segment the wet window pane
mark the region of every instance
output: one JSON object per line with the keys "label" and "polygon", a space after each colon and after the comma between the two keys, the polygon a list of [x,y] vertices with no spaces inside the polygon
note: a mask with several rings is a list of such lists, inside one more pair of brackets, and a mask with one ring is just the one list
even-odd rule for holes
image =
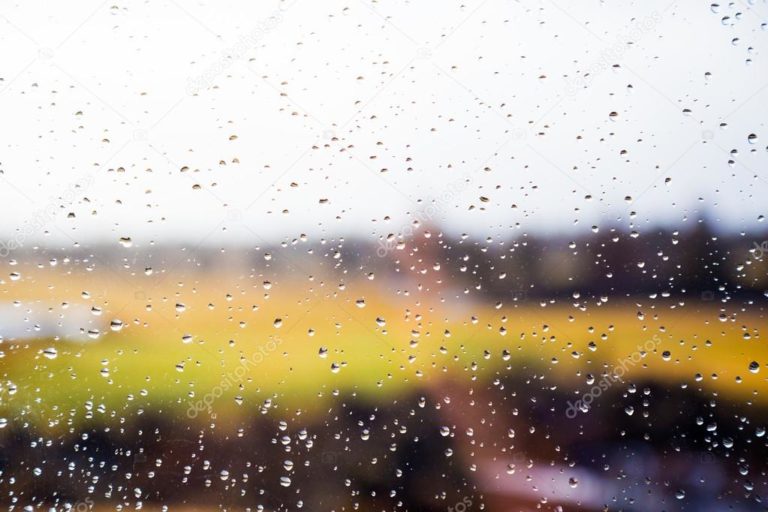
{"label": "wet window pane", "polygon": [[765,121],[768,117],[768,3],[756,0],[726,3],[525,1],[417,2],[270,0],[262,2],[0,2],[0,476],[0,504],[7,510],[483,511],[766,511],[768,231],[765,221],[768,187]]}

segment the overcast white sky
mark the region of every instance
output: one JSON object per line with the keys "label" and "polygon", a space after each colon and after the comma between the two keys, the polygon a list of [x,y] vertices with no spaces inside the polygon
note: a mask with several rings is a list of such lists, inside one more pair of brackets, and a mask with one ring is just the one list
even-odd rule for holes
{"label": "overcast white sky", "polygon": [[768,115],[768,4],[762,0],[714,9],[706,2],[508,1],[348,2],[299,0],[284,2],[83,1],[73,2],[0,1],[0,236],[29,245],[45,240],[58,244],[132,238],[137,244],[175,240],[214,243],[358,233],[367,236],[400,231],[417,212],[444,227],[481,238],[525,232],[586,230],[593,226],[630,225],[629,211],[637,211],[634,223],[641,228],[657,221],[682,228],[707,211],[722,229],[755,229],[768,204],[767,134],[764,125]]}

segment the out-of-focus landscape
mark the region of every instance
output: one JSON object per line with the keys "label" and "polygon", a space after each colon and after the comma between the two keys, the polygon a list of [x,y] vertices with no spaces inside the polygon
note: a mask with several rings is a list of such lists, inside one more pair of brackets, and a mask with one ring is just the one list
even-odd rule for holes
{"label": "out-of-focus landscape", "polygon": [[301,512],[768,512],[768,226],[768,144],[768,0],[730,2],[521,0],[333,0],[52,2],[0,0],[0,508],[9,512],[194,511]]}
{"label": "out-of-focus landscape", "polygon": [[[4,266],[2,326],[9,334],[2,339],[2,486],[10,501],[76,505],[83,484],[94,502],[155,507],[168,505],[285,508],[309,499],[323,509],[388,509],[403,503],[416,510],[434,510],[466,499],[491,510],[535,510],[543,504],[588,510],[675,510],[716,499],[734,510],[763,510],[759,496],[765,492],[765,422],[768,417],[765,330],[766,260],[748,237],[717,237],[703,224],[690,232],[634,236],[617,232],[578,239],[521,239],[493,245],[452,238],[431,227],[416,230],[411,239],[384,240],[377,246],[353,241],[298,241],[280,246],[189,251],[183,247],[100,247],[90,251],[28,250]],[[757,472],[753,481],[742,478],[751,466]]]}

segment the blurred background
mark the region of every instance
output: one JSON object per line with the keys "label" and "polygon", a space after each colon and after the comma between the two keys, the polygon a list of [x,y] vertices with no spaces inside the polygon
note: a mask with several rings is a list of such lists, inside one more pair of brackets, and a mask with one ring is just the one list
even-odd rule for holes
{"label": "blurred background", "polygon": [[767,511],[768,348],[765,343],[768,266],[766,139],[768,4],[763,0],[730,3],[517,1],[437,2],[142,2],[104,3],[84,0],[73,4],[0,1],[0,214],[0,503],[9,510],[221,510],[606,511]]}

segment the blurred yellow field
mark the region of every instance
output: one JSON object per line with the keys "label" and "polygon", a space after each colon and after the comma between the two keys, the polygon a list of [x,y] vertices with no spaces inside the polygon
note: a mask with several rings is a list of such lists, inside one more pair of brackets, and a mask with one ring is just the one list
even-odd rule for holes
{"label": "blurred yellow field", "polygon": [[485,304],[465,300],[461,309],[447,303],[423,302],[401,293],[399,301],[370,281],[354,281],[355,296],[337,282],[265,281],[221,275],[200,280],[149,279],[131,278],[122,287],[106,286],[111,276],[88,274],[73,276],[39,275],[8,284],[3,291],[9,301],[33,298],[54,304],[84,302],[97,308],[98,317],[107,322],[118,318],[123,327],[84,341],[42,339],[4,342],[2,406],[5,415],[28,415],[32,422],[76,423],[87,417],[119,417],[141,409],[179,409],[191,419],[227,416],[268,406],[311,412],[323,409],[324,400],[336,390],[381,396],[424,383],[437,384],[443,379],[470,379],[484,373],[545,375],[552,383],[566,383],[577,390],[588,388],[587,375],[613,371],[623,357],[633,360],[622,372],[626,381],[657,379],[672,384],[706,388],[742,401],[766,401],[768,386],[765,374],[750,372],[751,361],[767,359],[768,350],[758,334],[767,321],[759,314],[732,312],[725,316],[714,303],[688,304],[684,308],[672,301],[602,302],[598,300],[535,303]]}

